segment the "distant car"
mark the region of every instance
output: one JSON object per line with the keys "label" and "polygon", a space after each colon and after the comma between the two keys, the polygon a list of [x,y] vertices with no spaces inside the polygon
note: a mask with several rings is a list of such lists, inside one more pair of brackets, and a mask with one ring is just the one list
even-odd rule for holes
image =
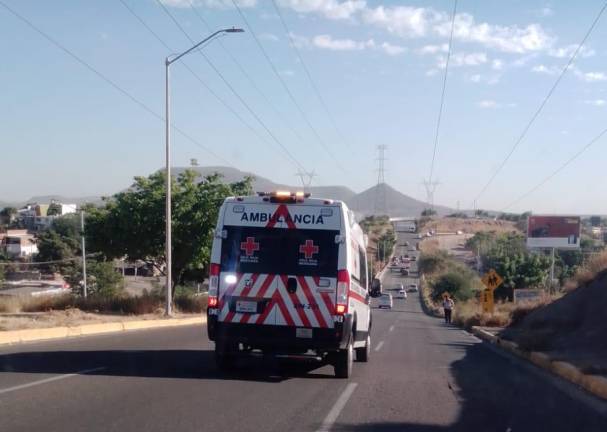
{"label": "distant car", "polygon": [[405,268],[402,268],[401,271],[401,275],[406,276],[410,275],[409,274],[409,270]]}
{"label": "distant car", "polygon": [[459,230],[455,233],[458,235],[462,235],[463,233],[463,231]]}
{"label": "distant car", "polygon": [[421,233],[417,235],[416,238],[418,239],[422,239],[423,237]]}
{"label": "distant car", "polygon": [[409,242],[407,241],[405,241],[404,244],[404,246],[409,246]]}
{"label": "distant car", "polygon": [[408,288],[409,292],[418,292],[418,288],[417,284],[410,284]]}
{"label": "distant car", "polygon": [[414,255],[412,255],[410,259],[411,262],[412,260],[412,262],[417,260],[416,256]]}
{"label": "distant car", "polygon": [[395,290],[399,291],[404,289],[404,286],[401,282],[401,284],[396,284],[393,289],[394,290]]}
{"label": "distant car", "polygon": [[383,295],[379,298],[378,307],[381,308],[385,308],[392,309],[393,304],[392,295],[390,294],[381,294]]}
{"label": "distant car", "polygon": [[432,235],[432,234],[430,231],[426,233],[426,237],[431,237]]}
{"label": "distant car", "polygon": [[410,255],[406,254],[405,253],[404,258],[409,258],[409,256]]}
{"label": "distant car", "polygon": [[405,290],[406,289],[401,289],[398,291],[397,298],[404,299],[408,298],[407,297],[407,294]]}

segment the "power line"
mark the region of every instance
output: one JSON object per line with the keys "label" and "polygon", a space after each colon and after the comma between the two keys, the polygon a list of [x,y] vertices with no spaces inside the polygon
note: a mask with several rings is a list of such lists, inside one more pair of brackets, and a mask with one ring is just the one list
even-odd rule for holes
{"label": "power line", "polygon": [[594,144],[607,133],[607,128],[603,130],[583,147],[579,150],[571,157],[550,174],[547,176],[533,187],[506,206],[499,211],[503,211],[511,207],[519,202],[540,188],[546,183],[566,168],[570,164],[575,160],[583,153]]}
{"label": "power line", "polygon": [[[294,157],[288,149],[271,131],[267,126],[235,89],[227,80],[221,72],[202,51],[197,51],[199,53],[230,90],[235,97],[240,101],[247,110],[264,129],[276,144],[278,144],[291,160],[299,169],[304,169],[303,165]],[[181,25],[160,0],[156,0],[157,4],[162,8],[165,13],[192,44],[196,43],[189,35]]]}
{"label": "power line", "polygon": [[326,114],[336,133],[344,145],[350,150],[351,150],[349,145],[341,131],[338,127],[330,110],[325,102],[323,97],[310,73],[308,68],[296,44],[281,12],[277,5],[275,0],[272,0],[272,3],[282,24],[286,34],[290,41],[290,45],[296,54],[308,79]]}
{"label": "power line", "polygon": [[572,64],[576,57],[595,27],[603,13],[607,7],[607,1],[597,14],[590,27],[562,70],[547,94],[533,115],[512,147],[509,152],[493,173],[488,182],[483,187],[475,199],[476,202],[487,189],[506,164],[516,149],[522,141],[556,89],[565,74]]}
{"label": "power line", "polygon": [[[165,117],[157,113],[151,108],[121,87],[116,83],[74,53],[45,32],[39,28],[26,18],[11,8],[0,0],[0,5],[2,6],[13,15],[52,44],[76,61],[116,90],[136,104],[141,108],[159,120],[165,122]],[[209,154],[231,167],[235,168],[229,161],[218,155],[210,149],[203,145],[184,131],[173,124],[171,124],[174,130],[189,141],[204,150]]]}
{"label": "power line", "polygon": [[[254,128],[235,110],[207,84],[202,79],[185,61],[181,61],[183,65],[206,90],[213,96],[228,110],[248,129],[262,142],[266,143],[267,145],[271,145],[265,138],[261,136],[259,132]],[[123,0],[119,0],[129,12],[132,15],[143,25],[146,30],[154,36],[154,38],[170,52],[174,51],[129,5]],[[287,159],[292,162],[294,160]]]}
{"label": "power line", "polygon": [[[220,40],[218,43],[247,80],[250,84],[264,100],[268,105],[287,127],[297,138],[299,141],[303,141],[302,137],[284,115],[276,107],[256,83],[238,60],[227,48]],[[210,33],[212,30],[208,23],[198,11],[191,0],[187,0],[190,8],[207,29]]]}
{"label": "power line", "polygon": [[347,172],[345,170],[339,161],[334,155],[311,123],[303,110],[297,101],[284,80],[280,74],[253,30],[246,17],[235,0],[231,0],[234,6],[243,20],[260,50],[270,66],[274,74],[282,85],[287,94],[294,105],[297,109],[307,125],[323,148],[333,160],[338,168],[344,172]]}
{"label": "power line", "polygon": [[454,0],[454,4],[452,18],[448,49],[446,60],[440,103],[435,135],[433,152],[428,182],[432,184],[432,180],[439,139],[439,135],[446,90],[447,78],[452,47],[454,28],[454,24],[457,8],[458,0]]}

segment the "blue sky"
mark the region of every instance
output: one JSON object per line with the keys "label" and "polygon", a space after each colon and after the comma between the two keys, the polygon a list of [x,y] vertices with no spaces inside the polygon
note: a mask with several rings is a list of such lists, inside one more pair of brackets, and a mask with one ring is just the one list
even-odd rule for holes
{"label": "blue sky", "polygon": [[[406,194],[422,199],[426,196],[421,181],[429,176],[453,1],[276,0],[294,41],[332,116],[326,114],[293,49],[270,0],[238,0],[238,4],[312,128],[306,122],[271,69],[230,0],[190,0],[211,29],[235,26],[247,29],[247,33],[228,35],[206,46],[203,52],[300,165],[317,173],[316,185],[344,184],[359,192],[375,183],[375,145],[387,144],[386,181]],[[86,195],[109,194],[126,187],[135,175],[147,175],[164,164],[164,124],[10,14],[0,3],[0,49],[6,59],[0,70],[3,92],[0,102],[2,167],[0,171],[0,200],[20,200],[40,194]],[[604,3],[599,1],[459,1],[434,176],[439,182],[434,202],[467,209],[516,141]],[[496,179],[479,198],[477,207],[501,210],[547,176],[604,128],[607,111],[607,47],[607,16],[603,16],[535,123]],[[119,1],[28,1],[0,0],[160,115],[164,112],[164,57],[169,53]],[[297,184],[297,168],[197,52],[172,65],[173,123],[221,158],[216,158],[174,132],[173,165],[187,165],[192,157],[202,165],[232,165],[284,183]],[[508,210],[563,213],[607,213],[607,192],[603,184],[607,137],[598,141],[555,178]],[[175,53],[192,45],[155,0],[123,0]],[[161,0],[168,10],[195,41],[210,33],[186,0]],[[191,75],[188,66],[257,133],[253,133]],[[245,76],[227,52],[247,71]],[[325,151],[314,130],[334,157]]]}

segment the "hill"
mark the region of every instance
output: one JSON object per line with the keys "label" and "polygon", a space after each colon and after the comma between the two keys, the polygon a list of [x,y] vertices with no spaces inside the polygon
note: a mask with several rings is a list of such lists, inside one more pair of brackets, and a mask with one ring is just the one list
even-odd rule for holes
{"label": "hill", "polygon": [[[354,196],[346,201],[351,209],[357,213],[363,215],[369,215],[374,213],[376,196],[378,192],[378,188],[384,188],[386,199],[388,215],[392,217],[405,216],[418,216],[424,209],[428,207],[426,203],[405,195],[385,183],[370,188]],[[455,210],[442,206],[435,206],[435,209],[439,215],[445,215]]]}
{"label": "hill", "polygon": [[[372,215],[374,211],[377,185],[358,194],[346,186],[311,186],[309,190],[313,197],[332,199],[346,202],[352,210],[361,216]],[[173,167],[173,175],[178,175],[188,169],[193,169],[203,176],[215,173],[221,174],[226,182],[237,182],[248,176],[254,177],[253,186],[253,191],[294,190],[302,190],[302,185],[287,185],[278,183],[261,176],[234,168],[222,166],[206,166],[204,167]],[[403,194],[388,185],[384,184],[386,195],[389,216],[418,216],[427,205],[423,202]],[[18,207],[30,202],[47,203],[54,199],[60,202],[81,204],[86,203],[101,204],[101,197],[93,196],[76,198],[57,195],[48,195],[44,196],[35,196],[26,201],[11,203],[0,202],[0,208],[7,206],[14,206]],[[450,214],[454,210],[441,206],[435,206],[439,215]]]}

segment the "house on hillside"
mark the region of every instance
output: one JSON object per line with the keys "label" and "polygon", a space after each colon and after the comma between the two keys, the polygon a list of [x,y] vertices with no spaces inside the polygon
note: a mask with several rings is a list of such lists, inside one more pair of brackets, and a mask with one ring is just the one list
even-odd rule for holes
{"label": "house on hillside", "polygon": [[27,229],[20,229],[18,230],[9,230],[5,233],[0,233],[0,246],[10,258],[26,258],[39,253],[34,235],[28,233]]}

